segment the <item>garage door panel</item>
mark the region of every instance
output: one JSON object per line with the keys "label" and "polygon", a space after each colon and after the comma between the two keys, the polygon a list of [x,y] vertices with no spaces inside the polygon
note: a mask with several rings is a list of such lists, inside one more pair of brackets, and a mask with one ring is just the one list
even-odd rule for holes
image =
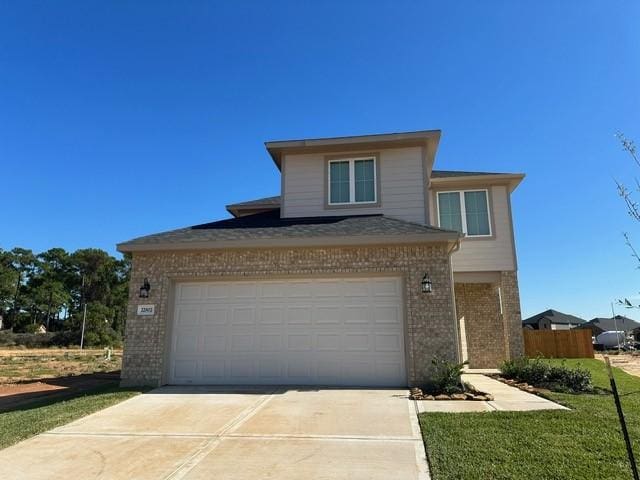
{"label": "garage door panel", "polygon": [[255,281],[185,284],[176,285],[176,303],[169,364],[169,382],[179,384],[298,384],[397,386],[406,384],[401,282],[399,278],[343,279]]}
{"label": "garage door panel", "polygon": [[197,374],[197,360],[178,360],[174,362],[174,377],[178,379],[187,379],[195,377]]}
{"label": "garage door panel", "polygon": [[212,300],[229,299],[229,285],[222,283],[218,283],[216,284],[211,284],[207,286],[206,291],[206,300]]}
{"label": "garage door panel", "polygon": [[198,346],[199,336],[197,331],[191,330],[183,330],[180,334],[176,336],[175,341],[175,352],[181,353],[188,354],[192,352],[196,352],[199,350]]}
{"label": "garage door panel", "polygon": [[316,306],[314,313],[314,323],[317,325],[336,325],[341,323],[340,306]]}
{"label": "garage door panel", "polygon": [[202,292],[203,286],[196,284],[183,284],[179,286],[178,291],[177,299],[180,301],[198,300],[202,298]]}
{"label": "garage door panel", "polygon": [[366,298],[370,296],[370,292],[369,283],[363,283],[362,281],[354,280],[345,280],[343,287],[343,294],[345,298]]}
{"label": "garage door panel", "polygon": [[338,299],[341,295],[340,285],[333,281],[324,281],[320,280],[315,283],[312,288],[315,297],[321,299]]}
{"label": "garage door panel", "polygon": [[400,307],[397,305],[389,305],[386,304],[382,305],[376,305],[373,309],[373,319],[376,324],[389,324],[398,325],[402,323],[402,316]]}
{"label": "garage door panel", "polygon": [[277,359],[265,359],[259,363],[259,375],[261,379],[272,379],[277,380],[283,377],[283,366],[281,361]]}
{"label": "garage door panel", "polygon": [[177,312],[177,323],[181,326],[187,327],[190,326],[195,326],[199,324],[200,310],[197,308],[180,307]]}
{"label": "garage door panel", "polygon": [[239,379],[250,379],[255,377],[254,365],[254,361],[251,359],[239,359],[238,358],[230,360],[230,373],[232,378]]}
{"label": "garage door panel", "polygon": [[313,294],[312,282],[308,281],[293,281],[287,284],[287,291],[286,296],[291,299],[302,298],[312,298]]}
{"label": "garage door panel", "polygon": [[287,376],[289,377],[289,381],[304,383],[311,377],[312,364],[310,359],[306,358],[300,358],[295,361],[291,361],[287,362]]}
{"label": "garage door panel", "polygon": [[343,312],[344,323],[348,325],[351,324],[369,324],[371,320],[370,316],[369,307],[367,304],[359,304],[357,305],[349,305],[344,307],[344,314]]}
{"label": "garage door panel", "polygon": [[287,309],[287,323],[290,325],[300,325],[298,324],[310,325],[312,322],[312,311],[313,309],[311,305],[303,305],[299,306],[289,306]]}
{"label": "garage door panel", "polygon": [[349,333],[344,336],[345,338],[345,343],[344,352],[368,352],[370,349],[370,337],[369,333]]}
{"label": "garage door panel", "polygon": [[312,339],[311,335],[303,334],[297,335],[287,335],[287,350],[295,352],[308,352],[312,350]]}
{"label": "garage door panel", "polygon": [[254,341],[254,336],[251,334],[233,334],[231,337],[231,352],[252,352],[255,350]]}
{"label": "garage door panel", "polygon": [[258,312],[258,322],[262,325],[279,325],[284,323],[285,319],[285,306],[263,306]]}
{"label": "garage door panel", "polygon": [[222,335],[204,335],[203,338],[203,351],[206,353],[216,353],[225,352],[227,349],[226,345],[227,341],[227,337]]}
{"label": "garage door panel", "polygon": [[316,349],[321,352],[341,351],[342,347],[342,339],[341,335],[335,334],[316,334]]}
{"label": "garage door panel", "polygon": [[230,298],[237,300],[246,300],[253,299],[257,298],[258,290],[258,285],[255,283],[235,283],[232,288]]}
{"label": "garage door panel", "polygon": [[375,352],[400,352],[402,347],[402,340],[398,334],[375,334],[374,339]]}
{"label": "garage door panel", "polygon": [[219,325],[223,325],[227,324],[228,309],[224,307],[218,307],[216,308],[206,308],[203,322],[206,324]]}
{"label": "garage door panel", "polygon": [[259,350],[262,352],[277,352],[282,351],[283,347],[283,338],[281,334],[267,334],[259,336]]}
{"label": "garage door panel", "polygon": [[234,325],[253,325],[255,321],[255,307],[237,306],[239,307],[232,307],[232,319],[231,323]]}
{"label": "garage door panel", "polygon": [[226,376],[226,362],[223,360],[202,360],[202,377],[205,379],[212,380],[214,381],[224,379]]}

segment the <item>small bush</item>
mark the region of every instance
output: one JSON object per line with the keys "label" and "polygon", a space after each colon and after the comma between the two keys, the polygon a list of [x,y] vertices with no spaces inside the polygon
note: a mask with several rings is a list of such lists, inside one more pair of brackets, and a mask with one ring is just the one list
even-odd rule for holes
{"label": "small bush", "polygon": [[15,333],[8,330],[0,332],[0,346],[7,347],[18,347],[23,346],[29,348],[46,348],[50,346],[54,334],[48,333],[44,334],[22,333]]}
{"label": "small bush", "polygon": [[464,386],[461,379],[462,370],[465,363],[460,364],[440,359],[435,357],[432,359],[433,371],[431,379],[423,389],[424,392],[432,395],[445,394],[460,393],[464,391]]}
{"label": "small bush", "polygon": [[566,392],[589,392],[593,390],[591,374],[588,370],[579,367],[572,369],[564,365],[556,366],[547,363],[538,358],[533,360],[523,357],[504,362],[500,368],[503,377],[532,385],[536,387],[548,388],[552,390]]}

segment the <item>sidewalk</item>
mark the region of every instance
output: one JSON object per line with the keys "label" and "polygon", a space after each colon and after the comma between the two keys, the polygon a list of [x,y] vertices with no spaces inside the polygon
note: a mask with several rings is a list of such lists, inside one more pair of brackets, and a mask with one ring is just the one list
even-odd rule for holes
{"label": "sidewalk", "polygon": [[475,389],[493,395],[494,401],[425,401],[419,400],[415,402],[419,413],[428,412],[445,412],[454,413],[500,411],[523,411],[569,409],[554,402],[526,392],[514,387],[503,383],[481,374],[462,374],[462,381],[469,384]]}

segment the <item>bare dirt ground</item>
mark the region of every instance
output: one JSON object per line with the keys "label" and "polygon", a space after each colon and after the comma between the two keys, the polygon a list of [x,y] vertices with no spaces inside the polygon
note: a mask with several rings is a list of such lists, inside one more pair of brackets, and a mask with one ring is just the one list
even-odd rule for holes
{"label": "bare dirt ground", "polygon": [[38,349],[0,349],[0,411],[11,409],[30,402],[54,396],[66,396],[108,384],[117,384],[122,357],[122,350],[113,351],[109,360],[104,350]]}
{"label": "bare dirt ground", "polygon": [[[626,372],[633,375],[640,377],[640,354],[626,353],[621,353],[623,354],[609,355],[610,363],[614,366],[620,368]],[[596,353],[594,357],[604,362],[604,358],[602,354]]]}

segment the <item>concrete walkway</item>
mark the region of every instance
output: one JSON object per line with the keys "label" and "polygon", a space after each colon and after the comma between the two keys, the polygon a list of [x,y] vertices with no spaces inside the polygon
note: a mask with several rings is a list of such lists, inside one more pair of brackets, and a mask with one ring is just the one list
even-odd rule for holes
{"label": "concrete walkway", "polygon": [[204,480],[283,480],[287,479],[384,480],[402,479],[429,480],[428,468],[414,403],[410,401],[406,390],[330,389],[240,389],[226,390],[202,387],[165,387],[136,397],[0,451],[0,479],[5,480],[67,479]]}
{"label": "concrete walkway", "polygon": [[538,396],[523,391],[517,388],[498,381],[485,375],[468,373],[462,375],[462,380],[477,390],[490,394],[494,397],[494,401],[416,401],[419,413],[428,412],[445,412],[454,413],[500,411],[522,411],[545,410],[568,410],[566,407]]}

